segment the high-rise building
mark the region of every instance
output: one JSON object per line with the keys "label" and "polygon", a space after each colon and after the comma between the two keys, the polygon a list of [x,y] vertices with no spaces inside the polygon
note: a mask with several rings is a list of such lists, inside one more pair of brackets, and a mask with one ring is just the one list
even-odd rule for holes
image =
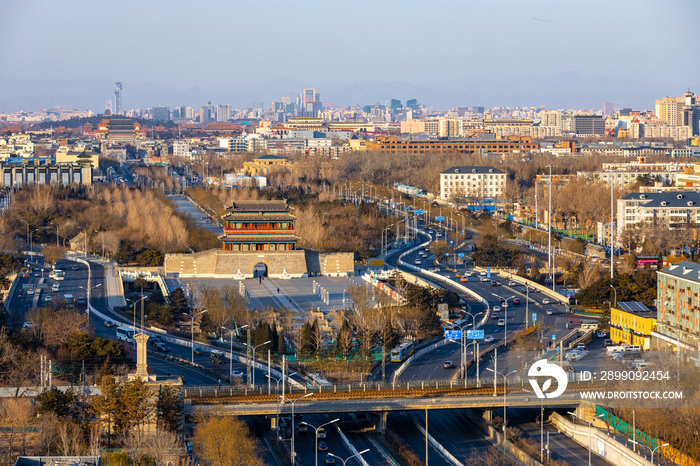
{"label": "high-rise building", "polygon": [[194,113],[194,109],[188,106],[184,106],[180,107],[180,117],[181,119],[185,119],[194,120],[195,116]]}
{"label": "high-rise building", "polygon": [[614,111],[614,108],[613,103],[607,102],[606,101],[603,105],[603,115],[608,116],[612,116]]}
{"label": "high-rise building", "polygon": [[395,99],[391,99],[390,104],[390,109],[394,110],[398,110],[402,108],[402,104],[400,100]]}
{"label": "high-rise building", "polygon": [[683,115],[683,108],[685,101],[684,97],[668,97],[668,96],[661,99],[656,99],[655,112],[656,117],[666,122],[670,126],[681,126]]}
{"label": "high-rise building", "polygon": [[159,121],[170,121],[170,108],[166,106],[154,106],[152,109],[152,119]]}
{"label": "high-rise building", "polygon": [[114,92],[115,96],[115,103],[114,112],[119,115],[122,109],[121,99],[122,87],[122,82],[118,81],[114,83],[116,87]]}
{"label": "high-rise building", "polygon": [[231,105],[217,105],[215,112],[215,120],[218,122],[225,122],[231,119]]}
{"label": "high-rise building", "polygon": [[605,122],[602,116],[596,115],[573,115],[573,132],[578,135],[596,135],[603,136],[605,133]]}
{"label": "high-rise building", "polygon": [[311,88],[307,88],[302,90],[302,96],[301,109],[306,115],[316,117],[322,110],[322,104],[320,100],[320,95],[315,89]]}
{"label": "high-rise building", "polygon": [[420,108],[418,103],[416,99],[410,99],[406,101],[406,108],[409,108],[415,111],[419,110]]}
{"label": "high-rise building", "polygon": [[201,108],[200,121],[200,122],[205,124],[209,123],[212,119],[212,112],[213,106],[210,100],[207,105],[206,105]]}

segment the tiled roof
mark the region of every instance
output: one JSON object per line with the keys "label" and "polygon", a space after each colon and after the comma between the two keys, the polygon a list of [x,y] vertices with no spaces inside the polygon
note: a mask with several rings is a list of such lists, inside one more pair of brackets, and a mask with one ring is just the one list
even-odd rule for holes
{"label": "tiled roof", "polygon": [[291,221],[295,219],[295,217],[288,213],[280,213],[274,212],[270,213],[264,212],[262,216],[258,213],[242,212],[233,212],[224,215],[221,219],[236,221],[244,221],[248,220],[253,221]]}
{"label": "tiled roof", "polygon": [[287,235],[282,235],[278,234],[276,235],[254,234],[238,234],[234,235],[223,235],[218,237],[222,241],[233,242],[254,243],[277,242],[295,242],[300,240],[300,237],[291,234]]}
{"label": "tiled roof", "polygon": [[268,201],[260,200],[242,200],[238,201],[234,201],[231,206],[227,208],[228,211],[233,213],[244,212],[288,212],[289,208],[286,203],[286,200],[272,200]]}
{"label": "tiled roof", "polygon": [[682,192],[647,193],[631,193],[626,195],[621,198],[623,200],[638,200],[642,202],[644,207],[654,208],[659,207],[700,207],[700,192],[696,191],[686,191]]}

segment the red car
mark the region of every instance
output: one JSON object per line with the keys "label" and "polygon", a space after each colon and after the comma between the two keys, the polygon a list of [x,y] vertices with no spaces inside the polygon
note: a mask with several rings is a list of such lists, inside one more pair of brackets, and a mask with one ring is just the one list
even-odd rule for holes
{"label": "red car", "polygon": [[514,298],[516,299],[513,299],[513,305],[520,305],[521,303],[521,302],[518,298]]}

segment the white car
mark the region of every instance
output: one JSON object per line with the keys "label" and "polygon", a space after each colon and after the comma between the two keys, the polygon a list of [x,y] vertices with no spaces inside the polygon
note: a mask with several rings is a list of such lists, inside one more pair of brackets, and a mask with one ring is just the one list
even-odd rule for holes
{"label": "white car", "polygon": [[542,304],[550,304],[550,300],[548,298],[544,298],[542,301]]}
{"label": "white car", "polygon": [[490,282],[490,279],[484,276],[482,276],[480,280],[482,282]]}
{"label": "white car", "polygon": [[50,295],[46,295],[48,296],[45,296],[44,301],[46,302],[50,302],[52,301],[52,297]]}
{"label": "white car", "polygon": [[493,336],[490,335],[485,337],[484,342],[487,343],[493,342],[495,340]]}
{"label": "white car", "polygon": [[231,377],[235,379],[241,379],[243,378],[243,374],[242,372],[237,370],[233,370],[231,373]]}
{"label": "white car", "polygon": [[500,326],[505,326],[505,319],[499,319],[497,324],[500,328]]}
{"label": "white car", "polygon": [[33,295],[34,295],[35,291],[33,288],[29,288],[29,290],[28,288],[26,294],[30,296]]}
{"label": "white car", "polygon": [[499,312],[501,311],[501,307],[499,306],[493,306],[493,312]]}

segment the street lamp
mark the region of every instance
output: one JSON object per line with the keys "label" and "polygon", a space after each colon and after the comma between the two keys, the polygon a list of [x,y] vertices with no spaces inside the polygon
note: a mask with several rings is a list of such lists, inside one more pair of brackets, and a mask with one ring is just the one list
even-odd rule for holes
{"label": "street lamp", "polygon": [[507,346],[507,335],[508,307],[508,301],[512,299],[515,299],[515,295],[508,298],[504,298],[498,295],[493,295],[497,297],[504,300],[503,302],[504,318],[504,346]]}
{"label": "street lamp", "polygon": [[361,455],[369,451],[369,448],[348,457],[349,458],[344,459],[332,453],[328,453],[331,457],[338,458],[343,464],[343,466],[346,466],[346,462],[353,457]]}
{"label": "street lamp", "polygon": [[552,257],[551,253],[552,227],[551,216],[552,218],[552,186],[553,182],[552,177],[552,168],[556,166],[552,165],[546,165],[549,169],[549,203],[548,226],[548,239],[549,243],[548,250],[548,270],[550,277],[552,281],[552,289],[555,289],[554,279],[554,275],[552,273]]}
{"label": "street lamp", "polygon": [[136,329],[135,319],[136,313],[136,304],[141,301],[147,298],[149,296],[144,296],[137,300],[125,299],[127,301],[132,303],[133,305],[133,324],[134,332]]}
{"label": "street lamp", "polygon": [[32,253],[33,255],[33,233],[39,231],[39,229],[35,229],[31,231],[29,235],[30,240],[29,245],[30,243],[30,250]]}
{"label": "street lamp", "polygon": [[[592,426],[592,422],[597,418],[605,417],[604,416],[604,414],[600,414],[595,416],[588,421],[589,426],[588,445],[588,465],[590,466],[591,464],[591,446]],[[579,417],[582,421],[583,419],[579,416],[578,416],[574,413],[570,412],[567,413],[574,417]]]}
{"label": "street lamp", "polygon": [[[543,427],[544,421],[543,400],[544,398],[537,397],[540,399],[541,404],[540,427],[540,463],[544,463],[543,459],[544,453],[544,444]],[[525,392],[534,394],[534,392],[524,389],[520,389]]]}
{"label": "street lamp", "polygon": [[56,243],[57,249],[59,246],[59,225],[53,222],[48,222],[52,225],[56,226]]}
{"label": "street lamp", "polygon": [[[284,378],[284,376],[279,378],[274,377],[267,373],[265,375],[268,379],[275,380],[276,384],[276,399],[277,403],[276,416],[277,444],[279,444],[279,437],[280,439],[279,432],[279,384]],[[289,378],[297,374],[295,371],[285,377]]]}
{"label": "street lamp", "polygon": [[[253,361],[255,357],[255,353],[258,347],[266,345],[272,342],[269,340],[265,342],[253,347],[252,354],[252,359]],[[255,374],[254,369],[253,367],[252,374],[252,381],[251,385],[255,386]]]}
{"label": "street lamp", "polygon": [[[232,379],[232,356],[233,336],[233,332],[237,330],[235,329],[228,329],[225,327],[220,327],[224,330],[229,330],[230,334],[230,344],[229,365],[229,384],[231,385],[233,384]],[[193,343],[193,347],[194,349],[194,345]]]}
{"label": "street lamp", "polygon": [[295,464],[295,443],[294,438],[295,440],[294,417],[294,407],[296,402],[304,398],[314,395],[314,392],[312,392],[295,399],[296,400],[290,400],[283,396],[284,395],[279,395],[279,398],[286,402],[290,402],[292,406],[291,415],[291,435],[292,433],[291,442],[291,462],[292,466],[296,465]]}
{"label": "street lamp", "polygon": [[332,424],[340,420],[337,418],[333,420],[323,424],[318,427],[318,428],[307,422],[303,422],[299,425],[303,424],[309,426],[314,429],[315,435],[315,465],[318,466],[318,430],[324,427],[324,426]]}
{"label": "street lamp", "polygon": [[101,233],[102,249],[102,259],[104,262],[104,231],[94,230],[94,232],[98,232]]}
{"label": "street lamp", "polygon": [[669,445],[669,443],[666,443],[662,445],[658,445],[652,449],[651,458],[651,463],[653,466],[654,462],[653,459],[655,450],[661,447],[665,447]]}
{"label": "street lamp", "polygon": [[614,307],[616,307],[617,303],[617,292],[615,287],[611,284],[610,286],[614,291]]}
{"label": "street lamp", "polygon": [[506,374],[503,374],[490,368],[486,369],[494,373],[494,378],[498,375],[502,375],[504,382],[504,403],[503,408],[504,412],[503,421],[503,436],[504,456],[504,460],[506,453],[505,449],[506,445],[506,432],[507,420],[506,416],[507,396],[507,377],[512,374],[517,372],[517,370],[514,370]]}
{"label": "street lamp", "polygon": [[81,286],[78,287],[87,291],[87,307],[86,305],[87,310],[86,310],[89,320],[90,310],[90,305],[91,293],[92,289],[95,289],[103,285],[101,283],[94,286],[89,286],[85,287]]}
{"label": "street lamp", "polygon": [[189,317],[190,317],[191,321],[191,339],[192,343],[191,352],[191,364],[195,365],[194,364],[194,319],[200,315],[204,314],[205,313],[209,310],[205,309],[195,314],[194,315],[191,311],[189,314],[184,314]]}

